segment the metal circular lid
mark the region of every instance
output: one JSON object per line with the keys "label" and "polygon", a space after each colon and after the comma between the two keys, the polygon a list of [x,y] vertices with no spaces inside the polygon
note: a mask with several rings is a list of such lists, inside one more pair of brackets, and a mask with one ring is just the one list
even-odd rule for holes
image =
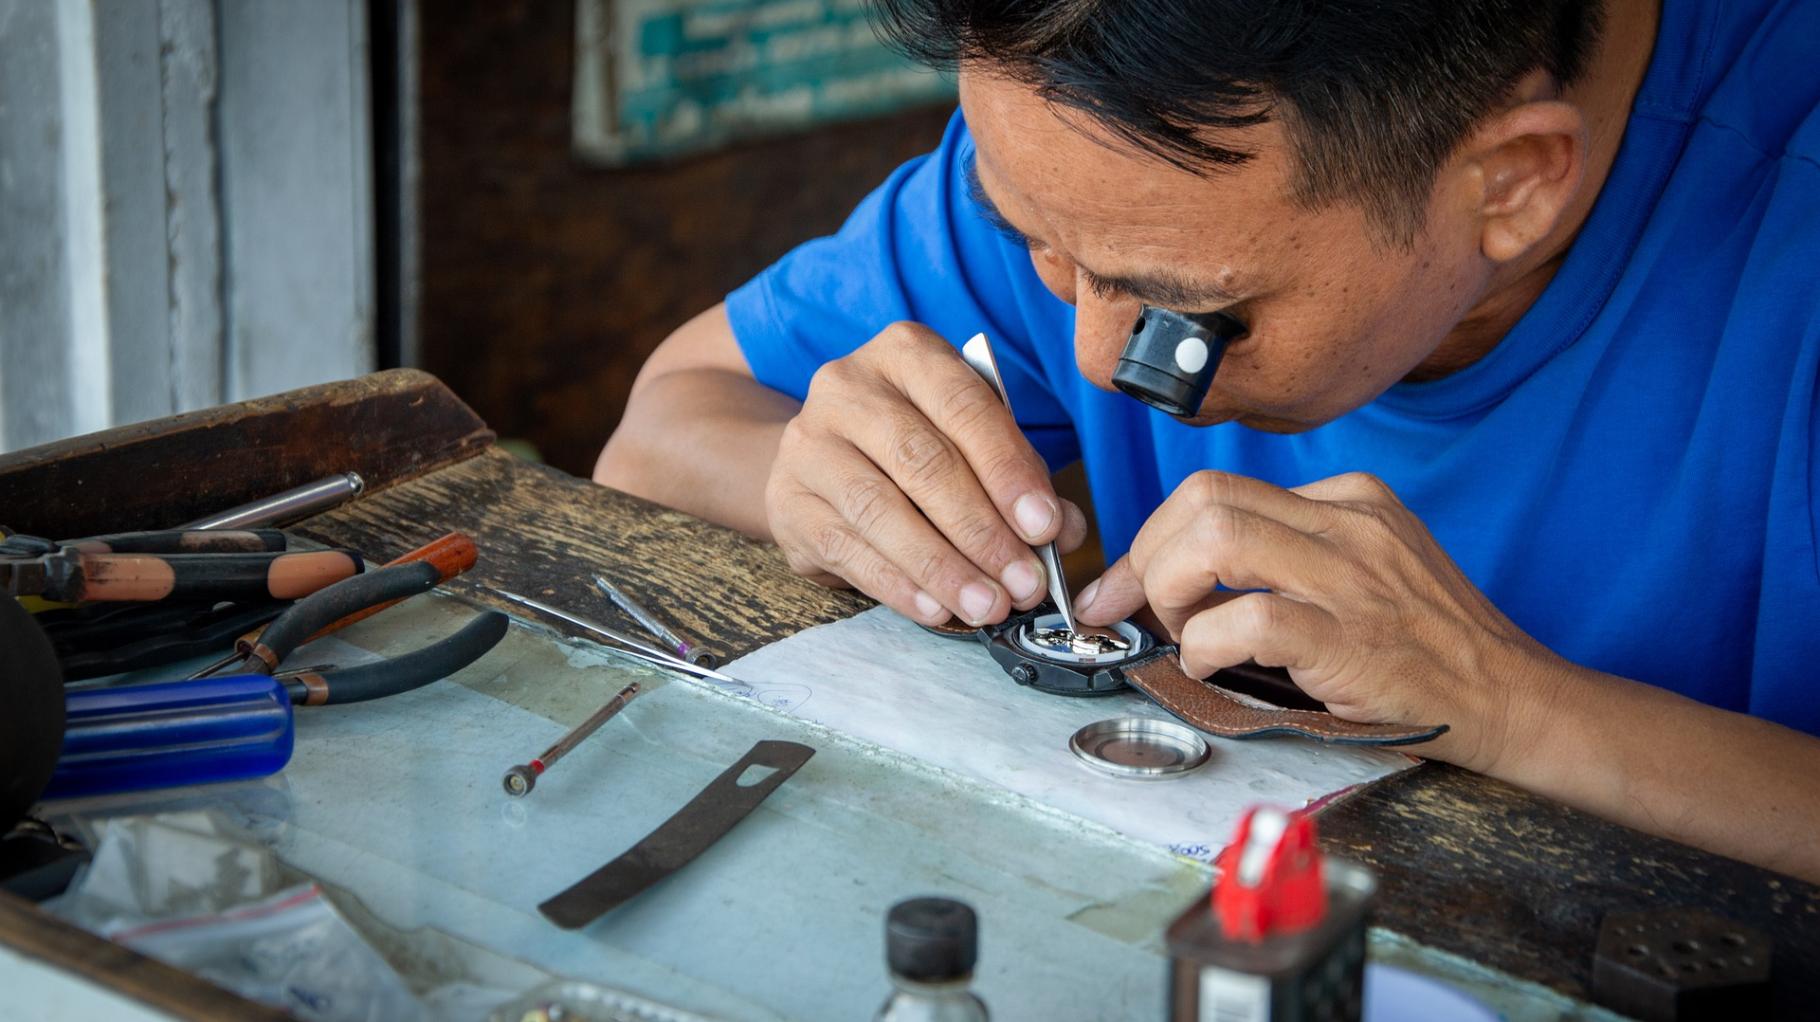
{"label": "metal circular lid", "polygon": [[1212,754],[1207,742],[1191,728],[1170,721],[1134,716],[1099,721],[1081,728],[1070,739],[1070,749],[1083,764],[1100,773],[1128,779],[1163,779],[1188,773],[1206,763]]}

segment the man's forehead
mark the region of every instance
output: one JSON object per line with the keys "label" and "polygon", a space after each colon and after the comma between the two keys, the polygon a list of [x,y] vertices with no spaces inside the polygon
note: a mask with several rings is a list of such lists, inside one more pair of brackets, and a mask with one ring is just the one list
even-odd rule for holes
{"label": "man's forehead", "polygon": [[962,75],[962,103],[975,141],[974,172],[988,205],[1034,241],[1062,248],[1069,257],[1103,278],[1189,276],[1206,291],[1233,278],[1233,266],[1252,262],[1270,243],[1267,237],[1273,218],[1290,215],[1273,160],[1260,158],[1237,169],[1210,176],[1191,173],[1121,142],[1083,113],[1045,101],[1030,88],[1015,82]]}
{"label": "man's forehead", "polygon": [[[1176,233],[1192,233],[1193,222],[1207,211],[1197,187],[1141,180],[1134,174],[1119,174],[1120,157],[1092,145],[1092,154],[1055,149],[1033,154],[1011,151],[1000,140],[980,141],[976,135],[976,149],[970,164],[978,189],[1022,228],[1044,234],[1044,240],[1072,243],[1082,234],[1116,239],[1119,244],[1140,243]],[[1034,216],[1045,223],[1033,225],[1023,222]],[[1050,230],[1060,233],[1060,238],[1050,236]]]}
{"label": "man's forehead", "polygon": [[1012,204],[1031,204],[1077,223],[1102,221],[1110,228],[1136,221],[1168,224],[1177,218],[1170,208],[1186,205],[1205,195],[1206,181],[1136,151],[1082,113],[1044,101],[1028,88],[1009,83],[996,83],[962,90],[963,105],[975,143],[980,179],[991,195]]}
{"label": "man's forehead", "polygon": [[[1124,246],[1117,261],[1100,264],[1106,266],[1123,266],[1129,263],[1134,269],[1102,270],[1076,256],[1070,256],[1095,289],[1138,298],[1149,304],[1186,311],[1217,308],[1242,300],[1241,288],[1229,263],[1194,273],[1185,272],[1179,254],[1165,251],[1163,246],[1152,239],[1136,246]],[[1033,249],[1053,247],[1057,243],[1030,236],[1002,213],[979,180],[976,160],[968,159],[966,170],[970,194],[981,215],[1011,239]],[[1145,254],[1149,249],[1157,249],[1157,256],[1146,265]]]}

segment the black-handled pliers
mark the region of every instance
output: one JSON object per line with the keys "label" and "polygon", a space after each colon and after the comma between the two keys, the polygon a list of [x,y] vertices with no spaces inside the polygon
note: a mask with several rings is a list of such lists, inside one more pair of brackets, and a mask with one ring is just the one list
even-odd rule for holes
{"label": "black-handled pliers", "polygon": [[420,561],[378,569],[332,584],[300,600],[265,628],[247,661],[247,673],[279,674],[293,705],[343,704],[375,699],[420,687],[464,668],[498,644],[508,629],[507,616],[494,610],[483,612],[453,635],[417,651],[394,658],[351,667],[278,673],[279,665],[298,645],[343,618],[372,606],[427,591],[440,582],[440,572],[435,564]]}

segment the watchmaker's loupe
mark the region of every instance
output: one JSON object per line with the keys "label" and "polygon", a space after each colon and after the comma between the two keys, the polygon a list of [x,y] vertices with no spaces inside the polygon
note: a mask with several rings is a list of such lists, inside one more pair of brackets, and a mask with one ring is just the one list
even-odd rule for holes
{"label": "watchmaker's loupe", "polygon": [[1190,418],[1197,413],[1228,345],[1248,333],[1247,325],[1226,312],[1184,313],[1144,305],[1136,319],[1111,380],[1121,391],[1171,415]]}

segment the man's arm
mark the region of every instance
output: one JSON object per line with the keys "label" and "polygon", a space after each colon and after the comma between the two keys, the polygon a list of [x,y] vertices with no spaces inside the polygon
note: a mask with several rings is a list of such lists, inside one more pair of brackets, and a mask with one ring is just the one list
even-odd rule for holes
{"label": "man's arm", "polygon": [[1562,663],[1557,678],[1522,690],[1524,730],[1488,772],[1496,777],[1635,828],[1820,883],[1820,739],[1750,716],[1714,708],[1666,690]]}
{"label": "man's arm", "polygon": [[724,306],[718,304],[683,325],[657,348],[636,377],[623,419],[599,457],[594,470],[595,481],[737,529],[758,539],[772,539],[765,508],[765,487],[786,424],[800,409],[800,403],[756,381],[735,339]]}
{"label": "man's arm", "polygon": [[800,403],[761,384],[751,372],[722,307],[700,315],[663,343],[639,374],[625,418],[596,465],[595,480],[776,542],[796,572],[829,584],[849,584],[917,621],[934,625],[955,616],[974,624],[1003,619],[1013,607],[1029,608],[1043,599],[1043,568],[1031,545],[1054,541],[1064,552],[1080,545],[1086,528],[1080,509],[1056,497],[1047,469],[1001,400],[946,341],[919,323],[894,323],[848,355],[823,364]]}
{"label": "man's arm", "polygon": [[1441,722],[1451,730],[1412,750],[1498,778],[1626,825],[1820,883],[1820,740],[1766,721],[1704,705],[1669,692],[1571,664],[1519,629],[1471,583],[1386,485],[1367,475],[1341,476],[1290,489],[1216,471],[1192,475],[1148,520],[1125,556],[1079,595],[1077,614],[1087,624],[1107,624],[1147,604],[1181,649],[1183,669],[1196,677],[1249,660],[1288,668],[1299,686],[1343,718],[1375,722]]}

